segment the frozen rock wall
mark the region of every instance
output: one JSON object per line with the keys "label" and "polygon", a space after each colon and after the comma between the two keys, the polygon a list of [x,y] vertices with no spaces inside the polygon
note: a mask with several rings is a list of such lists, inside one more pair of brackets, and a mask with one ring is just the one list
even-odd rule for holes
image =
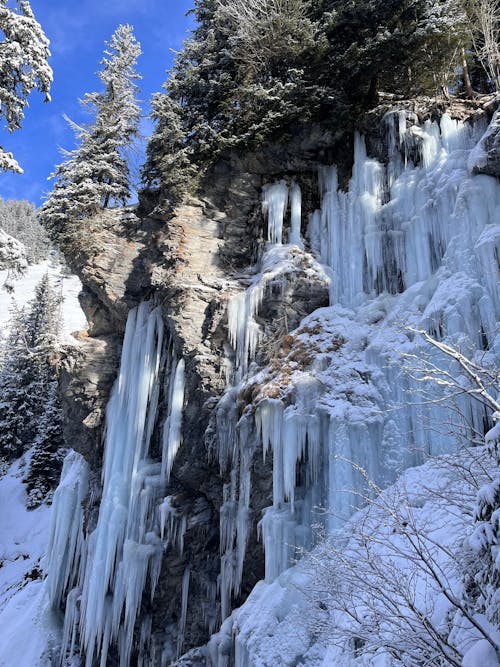
{"label": "frozen rock wall", "polygon": [[[126,391],[143,406],[131,420],[142,428],[126,429],[128,471],[115,494],[112,431],[130,421],[109,403],[102,485],[97,478],[100,456],[97,437],[109,382],[88,398],[76,391],[92,432],[78,448],[92,461],[91,490],[84,525],[87,557],[75,564],[78,583],[61,601],[67,612],[64,652],[87,663],[159,665],[172,663],[254,666],[252,650],[238,634],[238,607],[260,579],[270,585],[316,542],[320,533],[338,531],[364,499],[367,478],[383,486],[392,483],[401,471],[436,454],[453,451],[473,430],[482,433],[489,418],[482,407],[461,396],[457,401],[468,423],[452,434],[447,414],[423,379],[417,359],[427,352],[416,330],[425,330],[491,362],[497,346],[500,189],[495,177],[470,173],[468,166],[487,124],[458,122],[445,115],[439,121],[420,121],[412,111],[387,113],[376,133],[383,137],[377,157],[370,157],[361,134],[354,141],[354,164],[348,189],[341,188],[346,170],[319,164],[327,138],[319,136],[315,153],[308,144],[295,145],[292,152],[271,150],[267,159],[230,160],[217,166],[205,185],[207,199],[187,201],[172,217],[156,209],[147,215],[103,222],[101,254],[81,259],[91,331],[99,341],[116,340],[128,317],[142,322],[135,346],[126,334],[115,392]],[[151,372],[122,373],[132,361]],[[192,648],[204,644],[224,621],[223,628],[207,648]],[[432,353],[428,360],[446,372],[444,361]],[[67,372],[70,389],[79,364]],[[423,388],[431,394],[423,400],[412,398]],[[156,334],[147,337],[149,319]],[[105,512],[115,502],[113,518]]]}

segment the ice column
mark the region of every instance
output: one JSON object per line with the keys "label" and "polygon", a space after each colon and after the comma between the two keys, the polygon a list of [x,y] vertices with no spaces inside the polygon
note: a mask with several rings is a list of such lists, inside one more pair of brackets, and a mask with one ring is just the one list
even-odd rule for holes
{"label": "ice column", "polygon": [[183,411],[185,384],[185,364],[184,359],[177,360],[172,353],[171,362],[171,367],[166,375],[167,379],[166,385],[168,389],[168,412],[163,431],[162,475],[169,482],[171,472],[177,452],[181,444],[182,418]]}
{"label": "ice column", "polygon": [[282,180],[270,185],[266,185],[263,189],[262,198],[262,206],[263,214],[267,215],[268,227],[268,242],[272,244],[281,244],[282,242],[284,217],[288,203],[288,187],[285,181]]}
{"label": "ice column", "polygon": [[159,375],[163,341],[163,324],[159,309],[153,309],[149,303],[144,303],[129,313],[122,352],[120,371],[107,409],[106,420],[106,436],[103,475],[103,489],[97,525],[89,540],[87,563],[81,574],[81,604],[80,639],[86,654],[86,667],[92,667],[95,653],[100,655],[100,666],[105,667],[110,643],[117,641],[120,655],[120,665],[129,665],[135,621],[139,610],[148,571],[153,565],[155,556],[161,549],[161,543],[151,526],[155,503],[162,490],[161,465],[148,462],[149,446],[157,408]]}
{"label": "ice column", "polygon": [[291,225],[289,237],[289,244],[301,245],[301,240],[300,236],[301,228],[302,202],[302,196],[300,186],[294,181],[292,184],[290,192],[291,210]]}
{"label": "ice column", "polygon": [[[328,446],[328,439],[321,424],[321,414],[317,407],[318,387],[314,379],[308,378],[297,389],[296,403],[285,408],[280,399],[265,399],[260,403],[255,415],[256,425],[262,441],[264,459],[269,448],[273,457],[273,506],[265,509],[259,526],[265,549],[265,563],[266,581],[271,581],[292,564],[297,548],[311,548],[312,542],[313,507],[326,507],[328,482],[326,477],[324,445]],[[299,467],[301,480],[298,485]]]}
{"label": "ice column", "polygon": [[182,588],[181,615],[179,623],[179,632],[177,642],[177,656],[181,655],[185,639],[185,635],[187,616],[189,594],[190,576],[190,569],[188,566],[184,572],[182,582]]}
{"label": "ice column", "polygon": [[51,604],[54,608],[58,608],[66,591],[76,583],[74,580],[83,556],[84,537],[83,532],[83,509],[82,504],[88,492],[88,465],[82,456],[72,450],[65,458],[59,486],[54,494],[48,549],[47,570],[48,574],[46,584]]}
{"label": "ice column", "polygon": [[[467,169],[467,157],[484,129],[480,123],[473,126],[456,121],[444,115],[439,123],[428,121],[421,126],[407,124],[414,116],[403,111],[386,115],[388,158],[387,166],[367,156],[364,138],[356,134],[353,173],[347,194],[339,190],[336,169],[332,167],[320,169],[321,209],[310,217],[309,234],[313,249],[334,272],[332,301],[351,306],[383,292],[399,293],[419,281],[426,280],[439,268],[451,239],[463,232],[469,248],[470,235],[478,232],[473,220],[485,210],[491,197],[486,198],[464,216],[465,198],[470,201],[476,191],[491,190],[486,177],[470,180]],[[418,157],[419,165],[412,164],[411,157]],[[490,214],[488,222],[494,221]]]}

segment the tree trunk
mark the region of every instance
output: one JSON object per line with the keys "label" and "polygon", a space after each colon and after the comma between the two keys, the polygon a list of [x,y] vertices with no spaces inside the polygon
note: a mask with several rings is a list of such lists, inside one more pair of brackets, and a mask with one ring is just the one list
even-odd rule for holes
{"label": "tree trunk", "polygon": [[462,56],[463,76],[464,84],[467,98],[471,99],[475,97],[472,87],[469,74],[468,66],[465,51],[462,47]]}

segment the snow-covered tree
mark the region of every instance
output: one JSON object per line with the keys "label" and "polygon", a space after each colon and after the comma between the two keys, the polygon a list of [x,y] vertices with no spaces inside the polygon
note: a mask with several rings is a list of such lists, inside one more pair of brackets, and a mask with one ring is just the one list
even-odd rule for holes
{"label": "snow-covered tree", "polygon": [[62,416],[57,377],[53,367],[46,386],[44,407],[38,423],[37,433],[33,442],[33,450],[30,458],[29,465],[25,480],[28,495],[27,508],[34,508],[41,504],[57,486],[59,479],[65,452],[62,425]]}
{"label": "snow-covered tree", "polygon": [[[45,97],[45,102],[50,100],[50,89],[52,81],[52,70],[48,63],[48,57],[50,56],[49,41],[35,17],[28,1],[16,0],[14,7],[9,7],[9,0],[0,0],[0,116],[5,120],[7,129],[11,132],[20,128],[24,118],[24,111],[28,103],[27,98],[33,89],[38,89]],[[0,146],[0,170],[22,173],[22,169],[12,155]]]}
{"label": "snow-covered tree", "polygon": [[5,354],[0,375],[0,457],[6,460],[10,460],[20,456],[36,434],[36,405],[32,401],[38,390],[38,384],[37,379],[34,375],[30,356],[27,347],[27,331],[26,312],[22,310],[16,310],[11,313],[10,326],[10,332],[5,344]]}
{"label": "snow-covered tree", "polygon": [[147,186],[160,177],[163,194],[175,194],[180,184],[189,183],[188,167],[199,173],[228,150],[249,150],[270,141],[277,142],[296,132],[301,124],[319,121],[339,138],[352,134],[358,117],[377,102],[379,91],[402,95],[433,94],[445,90],[449,78],[454,76],[466,35],[466,18],[461,0],[310,0],[195,0],[193,11],[197,25],[178,54],[163,93],[157,95],[153,103],[156,128],[149,148],[144,177]]}
{"label": "snow-covered tree", "polygon": [[474,52],[485,71],[491,87],[496,91],[500,91],[500,0],[464,0],[470,22]]}
{"label": "snow-covered tree", "polygon": [[27,268],[28,264],[24,245],[1,229],[0,230],[0,270],[8,270],[7,278],[4,285],[8,290],[12,288],[11,280],[24,273]]}
{"label": "snow-covered tree", "polygon": [[140,108],[136,99],[137,89],[136,81],[141,78],[134,68],[141,52],[139,43],[135,39],[131,25],[124,25],[117,28],[106,48],[99,77],[104,87],[104,91],[85,94],[82,105],[94,116],[94,121],[85,127],[69,121],[80,145],[72,151],[62,151],[66,158],[51,177],[55,179],[55,185],[41,209],[41,220],[52,235],[60,241],[80,225],[82,221],[108,206],[126,203],[131,195],[131,183],[128,154],[138,133],[140,117]]}
{"label": "snow-covered tree", "polygon": [[218,0],[218,11],[222,27],[226,25],[229,33],[233,33],[234,56],[245,68],[247,77],[252,73],[256,75],[268,75],[276,67],[287,67],[296,55],[301,55],[306,48],[313,48],[315,27],[307,13],[307,2],[303,0]]}
{"label": "snow-covered tree", "polygon": [[25,200],[2,200],[0,197],[0,228],[23,244],[26,252],[26,257],[29,263],[36,263],[47,258],[50,248],[50,243],[45,231],[38,221],[36,210],[33,204]]}
{"label": "snow-covered tree", "polygon": [[467,602],[480,613],[485,615],[486,619],[495,627],[500,627],[500,564],[498,556],[500,541],[500,413],[496,412],[496,425],[486,434],[486,442],[489,458],[488,464],[495,473],[478,491],[475,510],[476,527],[468,541],[465,557],[466,565],[465,569],[466,595]]}
{"label": "snow-covered tree", "polygon": [[46,438],[40,429],[45,429],[46,412],[51,402],[50,398],[53,394],[53,384],[57,377],[56,367],[57,355],[57,337],[59,326],[60,299],[51,286],[47,273],[36,287],[35,296],[27,308],[14,310],[9,328],[0,375],[0,457],[8,460],[19,456],[31,446],[37,438]]}
{"label": "snow-covered tree", "polygon": [[147,187],[161,190],[164,196],[171,201],[180,200],[185,192],[189,190],[195,172],[189,144],[187,143],[182,124],[182,107],[166,93],[158,93],[153,96],[151,117],[156,123],[154,131],[148,143],[146,161],[142,171],[143,182]]}

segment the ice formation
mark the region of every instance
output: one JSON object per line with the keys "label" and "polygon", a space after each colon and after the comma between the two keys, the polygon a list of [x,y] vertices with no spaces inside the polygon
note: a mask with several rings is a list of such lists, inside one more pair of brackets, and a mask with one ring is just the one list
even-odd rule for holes
{"label": "ice formation", "polygon": [[[457,122],[444,114],[439,123],[428,121],[420,125],[412,114],[402,111],[387,114],[383,121],[386,131],[387,163],[368,157],[363,136],[356,135],[353,175],[347,193],[339,190],[336,167],[319,167],[321,207],[310,216],[308,234],[312,250],[331,273],[331,307],[311,314],[294,335],[319,329],[320,335],[303,334],[304,343],[317,348],[316,360],[308,373],[292,373],[286,400],[265,397],[255,409],[254,422],[247,412],[239,419],[231,407],[239,387],[224,396],[219,406],[219,454],[222,469],[228,465],[232,471],[221,511],[221,589],[223,620],[229,614],[231,594],[238,594],[250,527],[248,521],[252,487],[250,459],[258,447],[273,460],[273,505],[264,510],[259,526],[265,548],[266,582],[272,582],[315,542],[314,524],[323,524],[329,532],[339,530],[370,491],[368,481],[383,485],[392,483],[403,469],[423,462],[430,456],[453,451],[457,444],[457,429],[466,440],[483,431],[486,416],[483,407],[465,395],[456,400],[467,424],[460,429],[447,427],[450,417],[437,398],[438,394],[425,380],[425,363],[446,371],[450,363],[434,350],[428,350],[411,328],[425,330],[438,339],[449,339],[470,355],[498,350],[500,221],[500,186],[494,178],[469,173],[470,156],[485,130],[485,124]],[[263,188],[263,211],[267,214],[269,235],[262,268],[246,292],[233,298],[247,305],[229,312],[230,339],[240,360],[240,382],[258,345],[255,316],[266,297],[266,274],[273,245],[282,243],[288,200],[292,199],[290,243],[297,243],[297,194],[281,181]],[[239,638],[234,639],[238,667],[249,667],[255,664]],[[212,662],[219,667],[227,664],[227,647],[219,655],[212,644]],[[279,264],[275,262],[274,281],[279,278]]]}
{"label": "ice formation", "polygon": [[[274,585],[302,552],[315,546],[317,524],[334,534],[371,493],[366,480],[387,486],[405,468],[422,463],[428,456],[453,451],[458,439],[446,429],[447,415],[425,382],[425,367],[418,361],[427,353],[427,362],[445,370],[449,362],[425,348],[414,330],[423,329],[440,339],[447,338],[473,356],[478,351],[498,351],[500,204],[500,186],[494,178],[470,174],[471,153],[486,128],[442,117],[441,121],[421,124],[408,112],[395,112],[385,117],[387,155],[384,162],[368,157],[363,136],[356,136],[353,175],[347,193],[340,190],[335,166],[319,167],[321,207],[309,219],[308,240],[316,259],[303,250],[301,196],[299,183],[280,181],[264,187],[262,205],[269,235],[256,273],[248,278],[247,289],[233,296],[228,305],[228,337],[235,353],[232,382],[215,411],[219,465],[228,475],[220,511],[220,573],[218,582],[223,632],[210,643],[210,655],[216,667],[228,667],[228,645],[234,640],[237,667],[254,667],[253,649],[237,634],[238,611],[231,618],[232,600],[240,591],[251,524],[252,472],[256,451],[273,460],[272,505],[265,509],[257,527],[265,549],[265,585]],[[181,440],[185,365],[165,338],[160,313],[146,303],[130,313],[123,348],[120,374],[108,407],[102,496],[96,529],[82,542],[80,518],[73,524],[67,518],[78,509],[83,487],[63,487],[55,500],[62,527],[51,537],[54,572],[50,581],[51,599],[56,607],[67,590],[63,656],[83,651],[90,667],[96,655],[104,667],[111,644],[117,646],[121,665],[129,664],[135,625],[146,586],[153,596],[166,543],[182,552],[188,520],[165,490]],[[284,396],[275,390],[263,395],[257,405],[240,415],[236,401],[240,391],[251,379],[262,334],[257,316],[270,290],[284,290],[290,275],[304,268],[305,258],[331,287],[331,306],[312,313],[292,335],[314,353],[308,369],[290,367]],[[161,463],[151,459],[149,450],[160,392],[166,397],[167,413],[163,431]],[[482,433],[486,416],[482,406],[460,396],[460,411],[466,417],[465,438],[474,430]],[[191,571],[184,570],[176,651],[182,652],[188,612]],[[140,646],[146,643],[152,620],[144,617],[140,633]],[[422,387],[432,393],[424,401],[410,400]],[[67,561],[61,556],[66,545],[75,555]],[[207,626],[214,627],[214,614],[207,611]],[[402,358],[411,368],[402,373]]]}
{"label": "ice formation", "polygon": [[[134,636],[134,629],[147,581],[152,598],[159,577],[163,550],[171,542],[181,550],[183,529],[178,527],[169,512],[167,500],[162,500],[175,455],[179,446],[184,395],[184,360],[176,358],[171,344],[165,344],[163,323],[159,309],[146,302],[130,312],[127,323],[119,373],[107,408],[104,462],[102,477],[102,494],[96,528],[83,541],[81,501],[86,492],[86,468],[78,454],[66,459],[62,481],[55,495],[54,523],[49,561],[49,588],[53,605],[57,605],[68,586],[73,585],[67,595],[62,657],[75,655],[76,650],[84,653],[87,667],[93,665],[95,656],[102,667],[107,664],[110,646],[116,643],[121,665],[129,665]],[[163,430],[163,460],[157,463],[151,458],[150,445],[156,423],[162,373],[164,373],[167,415]],[[184,633],[181,618],[180,636]]]}
{"label": "ice formation", "polygon": [[49,542],[47,549],[48,556],[46,567],[48,574],[46,584],[51,605],[55,608],[59,607],[63,596],[76,582],[71,580],[76,574],[84,554],[83,515],[83,503],[88,491],[88,479],[89,473],[87,464],[82,456],[72,451],[65,458],[60,482],[53,498],[53,508],[51,519]]}
{"label": "ice formation", "polygon": [[285,181],[282,180],[273,184],[266,186],[263,191],[262,208],[264,214],[267,218],[268,232],[268,242],[272,244],[281,244],[283,239],[283,225],[289,197],[288,187]]}

